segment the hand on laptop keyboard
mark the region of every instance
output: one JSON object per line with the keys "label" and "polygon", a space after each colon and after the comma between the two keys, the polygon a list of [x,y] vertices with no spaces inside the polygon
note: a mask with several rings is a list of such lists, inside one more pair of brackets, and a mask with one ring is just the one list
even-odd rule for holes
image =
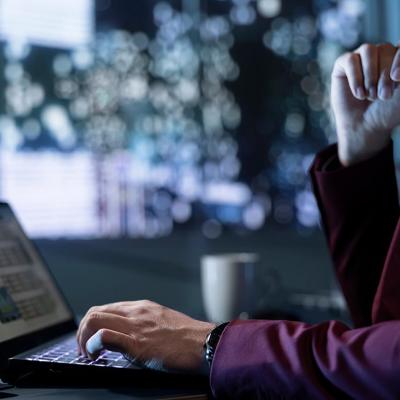
{"label": "hand on laptop keyboard", "polygon": [[153,369],[164,370],[189,370],[193,371],[200,370],[203,366],[203,346],[207,335],[216,325],[196,320],[181,313],[149,301],[139,301],[137,302],[122,302],[91,308],[82,320],[77,335],[77,339],[80,352],[92,359],[96,359],[102,350],[119,351],[132,361]]}

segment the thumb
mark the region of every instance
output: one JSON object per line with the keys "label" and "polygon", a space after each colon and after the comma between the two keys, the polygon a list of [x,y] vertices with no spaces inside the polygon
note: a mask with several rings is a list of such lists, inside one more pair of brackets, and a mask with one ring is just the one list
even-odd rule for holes
{"label": "thumb", "polygon": [[133,356],[132,351],[132,347],[133,338],[123,333],[107,329],[99,329],[95,334],[90,337],[86,344],[86,349],[90,358],[94,359],[97,358],[102,350],[107,350],[119,352],[125,354],[129,354]]}

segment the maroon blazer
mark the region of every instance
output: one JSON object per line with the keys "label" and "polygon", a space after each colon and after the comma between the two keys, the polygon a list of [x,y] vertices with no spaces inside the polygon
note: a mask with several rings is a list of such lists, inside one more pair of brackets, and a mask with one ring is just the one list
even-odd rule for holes
{"label": "maroon blazer", "polygon": [[315,325],[285,321],[234,321],[226,328],[217,348],[211,371],[211,387],[216,398],[271,399],[344,399],[349,398],[364,399],[400,399],[400,233],[398,196],[393,158],[393,149],[391,144],[374,158],[347,168],[341,167],[337,159],[337,146],[331,146],[317,156],[311,169],[311,174],[325,232],[337,275],[354,322],[354,329],[336,321],[330,321]]}

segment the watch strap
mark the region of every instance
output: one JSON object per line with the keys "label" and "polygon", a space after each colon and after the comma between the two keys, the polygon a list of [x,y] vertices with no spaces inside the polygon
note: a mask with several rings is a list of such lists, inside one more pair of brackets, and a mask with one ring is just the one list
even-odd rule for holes
{"label": "watch strap", "polygon": [[206,360],[210,367],[212,363],[214,356],[219,340],[222,335],[223,332],[228,325],[230,323],[228,322],[221,324],[217,326],[211,331],[207,337],[204,345],[205,357]]}

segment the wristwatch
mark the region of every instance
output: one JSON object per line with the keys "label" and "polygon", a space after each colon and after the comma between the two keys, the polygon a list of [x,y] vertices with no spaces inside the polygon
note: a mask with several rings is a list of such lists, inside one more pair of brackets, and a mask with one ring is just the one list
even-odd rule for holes
{"label": "wristwatch", "polygon": [[210,332],[207,337],[204,346],[205,355],[205,359],[210,367],[212,363],[217,345],[222,334],[224,330],[229,323],[230,322],[226,322],[219,325]]}

